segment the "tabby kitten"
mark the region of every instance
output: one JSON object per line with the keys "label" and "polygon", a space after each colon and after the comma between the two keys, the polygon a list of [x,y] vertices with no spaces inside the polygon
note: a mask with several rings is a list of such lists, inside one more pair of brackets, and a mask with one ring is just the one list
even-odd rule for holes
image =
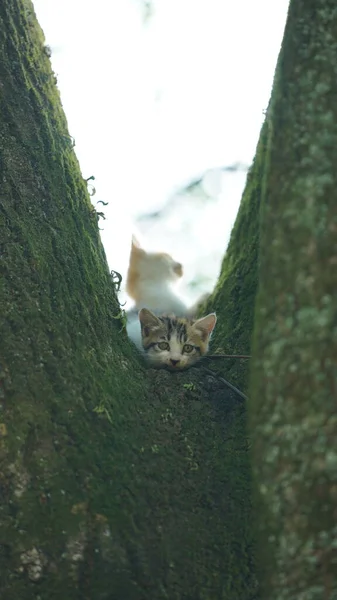
{"label": "tabby kitten", "polygon": [[210,337],[216,323],[216,317],[215,313],[211,313],[204,317],[197,320],[193,320],[171,316],[156,316],[149,310],[144,308],[139,311],[139,319],[141,326],[141,332],[143,348],[147,359],[153,368],[159,368],[165,367],[171,370],[181,370],[189,368],[207,353]]}

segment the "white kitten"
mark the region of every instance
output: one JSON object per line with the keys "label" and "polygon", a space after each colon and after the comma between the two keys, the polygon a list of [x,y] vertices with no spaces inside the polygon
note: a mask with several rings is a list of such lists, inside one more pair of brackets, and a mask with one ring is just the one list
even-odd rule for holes
{"label": "white kitten", "polygon": [[126,290],[128,294],[134,301],[137,309],[145,307],[155,312],[172,312],[183,315],[187,309],[186,305],[173,289],[173,284],[176,283],[183,273],[182,265],[174,260],[169,254],[156,252],[148,252],[141,248],[135,237],[133,235],[131,249],[129,266],[126,283]]}
{"label": "white kitten", "polygon": [[148,252],[141,247],[137,239],[133,235],[131,248],[129,266],[126,283],[126,291],[135,304],[133,308],[127,312],[127,332],[131,340],[136,344],[138,348],[142,349],[142,344],[140,326],[138,315],[140,309],[147,308],[156,315],[173,314],[178,317],[194,317],[201,301],[189,308],[173,288],[174,284],[183,276],[183,268],[180,262],[176,262],[168,253]]}

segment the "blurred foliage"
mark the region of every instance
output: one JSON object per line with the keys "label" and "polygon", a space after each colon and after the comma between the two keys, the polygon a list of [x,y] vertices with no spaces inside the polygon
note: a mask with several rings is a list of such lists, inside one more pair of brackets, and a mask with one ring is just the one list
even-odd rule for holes
{"label": "blurred foliage", "polygon": [[143,24],[147,24],[152,17],[154,13],[154,3],[149,0],[136,0],[136,1],[140,8],[142,14]]}

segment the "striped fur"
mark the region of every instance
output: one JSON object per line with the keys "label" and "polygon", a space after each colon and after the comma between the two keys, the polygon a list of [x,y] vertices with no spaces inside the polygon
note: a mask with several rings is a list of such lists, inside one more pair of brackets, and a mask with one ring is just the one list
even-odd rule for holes
{"label": "striped fur", "polygon": [[167,316],[157,316],[147,309],[144,308],[139,311],[139,319],[141,326],[142,343],[145,354],[152,367],[159,368],[164,367],[174,370],[182,370],[190,367],[198,360],[207,353],[210,337],[216,323],[216,315],[212,313],[198,320],[192,320],[185,318],[178,318],[173,315]]}

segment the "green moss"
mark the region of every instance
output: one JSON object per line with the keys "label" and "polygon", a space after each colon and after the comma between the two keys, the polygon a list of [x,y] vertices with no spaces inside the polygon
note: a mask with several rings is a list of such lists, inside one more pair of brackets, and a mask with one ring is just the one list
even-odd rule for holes
{"label": "green moss", "polygon": [[[217,311],[218,319],[212,342],[212,351],[220,349],[227,354],[250,354],[254,315],[255,301],[258,279],[257,275],[260,227],[260,206],[265,166],[268,125],[267,120],[263,125],[254,160],[248,174],[245,188],[236,220],[231,235],[229,244],[222,264],[220,276],[215,290],[208,303],[208,308]],[[242,389],[246,389],[249,360],[225,359],[222,364],[218,359],[212,366],[222,373],[230,382]]]}
{"label": "green moss", "polygon": [[[258,260],[260,229],[260,207],[266,161],[268,130],[268,121],[263,125],[254,160],[249,172],[245,188],[226,254],[223,260],[220,276],[215,291],[207,303],[206,310],[215,310],[218,317],[217,324],[212,341],[212,351],[220,350],[227,354],[250,354],[254,317],[255,302],[258,282]],[[235,583],[243,573],[251,582],[255,567],[255,532],[253,528],[251,469],[247,449],[249,445],[246,424],[246,405],[242,404],[240,414],[233,422],[233,430],[237,446],[241,451],[234,450],[227,455],[227,468],[231,475],[231,482],[235,491],[235,504],[232,508],[230,516],[230,527],[227,533],[236,545],[239,560],[231,564],[229,579],[233,584],[234,595]],[[229,359],[217,360],[210,363],[210,367],[222,375],[233,384],[243,391],[247,389],[250,362],[246,360]],[[258,598],[256,587],[251,585],[249,593],[251,598]],[[242,588],[240,597],[244,598],[246,592]]]}
{"label": "green moss", "polygon": [[[305,2],[292,0],[270,105],[226,255],[223,262],[220,279],[209,305],[219,316],[212,349],[221,348],[227,353],[249,353],[252,345],[252,373],[248,404],[256,503],[252,517],[258,544],[259,578],[262,598],[279,600],[335,598],[337,594],[335,571],[336,523],[336,454],[334,450],[337,424],[335,396],[336,382],[336,288],[336,204],[337,92],[336,33],[337,11],[335,1]],[[247,388],[248,362],[225,361],[220,367],[218,359],[214,365],[225,377],[242,389]],[[247,486],[242,497],[247,499]]]}
{"label": "green moss", "polygon": [[75,598],[155,600],[252,600],[255,594],[255,582],[251,561],[251,539],[248,527],[250,515],[247,499],[247,471],[243,408],[212,381],[209,392],[204,386],[207,376],[200,369],[176,376],[145,372],[120,323],[118,304],[86,188],[73,149],[50,64],[44,48],[44,38],[36,22],[32,4],[27,0],[3,0],[0,4],[0,176],[0,262],[1,350],[0,373],[0,480],[3,498],[0,519],[0,596],[10,600]]}
{"label": "green moss", "polygon": [[259,290],[256,307],[250,411],[253,440],[253,460],[258,501],[258,529],[260,541],[260,578],[264,598],[277,600],[337,598],[336,559],[336,400],[336,334],[337,312],[336,243],[337,85],[336,39],[337,7],[334,1],[302,2],[292,0],[270,105],[270,134],[268,142],[268,160],[261,214],[261,248],[259,264]]}

